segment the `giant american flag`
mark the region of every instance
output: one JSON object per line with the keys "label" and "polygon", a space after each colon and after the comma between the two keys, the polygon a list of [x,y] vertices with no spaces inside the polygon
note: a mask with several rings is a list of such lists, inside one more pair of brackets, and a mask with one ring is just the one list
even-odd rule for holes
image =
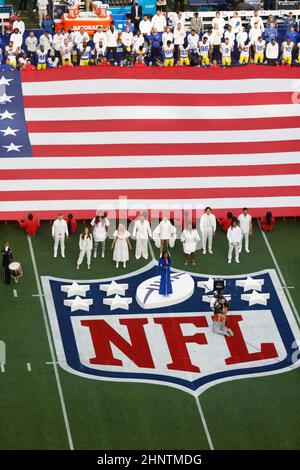
{"label": "giant american flag", "polygon": [[247,206],[253,215],[261,215],[270,208],[275,215],[300,215],[300,68],[272,67],[250,65],[225,70],[176,67],[172,69],[156,68],[137,69],[116,67],[64,68],[56,70],[21,72],[0,72],[0,219],[13,219],[32,211],[40,217],[52,217],[62,210],[85,216],[93,215],[96,209],[119,208],[120,201],[131,209],[177,209],[211,207],[218,213]]}

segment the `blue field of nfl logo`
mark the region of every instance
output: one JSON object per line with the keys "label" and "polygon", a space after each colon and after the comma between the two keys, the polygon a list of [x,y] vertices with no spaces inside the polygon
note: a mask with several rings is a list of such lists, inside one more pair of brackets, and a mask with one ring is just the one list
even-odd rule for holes
{"label": "blue field of nfl logo", "polygon": [[[107,279],[76,281],[45,276],[41,278],[58,362],[64,370],[82,377],[101,380],[142,382],[172,386],[195,395],[218,383],[247,377],[274,374],[288,371],[299,365],[299,329],[275,270],[269,269],[254,273],[235,276],[211,276],[186,272],[173,269],[171,274],[173,294],[165,297],[158,294],[159,278],[157,263],[153,261],[143,268],[130,274]],[[230,303],[228,325],[234,333],[233,337],[217,335],[212,330],[212,280],[222,277],[226,284],[224,292]]]}

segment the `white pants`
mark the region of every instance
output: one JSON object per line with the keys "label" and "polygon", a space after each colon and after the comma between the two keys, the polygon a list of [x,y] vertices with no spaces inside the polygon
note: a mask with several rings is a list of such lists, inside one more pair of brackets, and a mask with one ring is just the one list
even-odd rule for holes
{"label": "white pants", "polygon": [[47,11],[48,10],[38,10],[39,21],[39,25],[41,28],[43,20],[46,19]]}
{"label": "white pants", "polygon": [[225,321],[221,322],[213,321],[213,333],[214,333],[226,336],[230,336],[229,333],[228,329],[225,325]]}
{"label": "white pants", "polygon": [[202,240],[203,250],[206,251],[206,244],[208,241],[208,250],[212,250],[213,233],[213,229],[211,228],[207,228],[203,230],[202,235]]}
{"label": "white pants", "polygon": [[136,248],[135,255],[136,259],[140,259],[141,257],[141,256],[146,259],[148,259],[148,239],[137,239],[136,242]]}
{"label": "white pants", "polygon": [[77,263],[78,266],[81,265],[81,264],[83,260],[85,255],[86,255],[87,259],[87,265],[90,266],[91,262],[91,254],[92,250],[90,249],[82,249],[80,251]]}
{"label": "white pants", "polygon": [[241,242],[239,249],[240,253],[242,250],[243,238],[245,241],[245,250],[249,250],[249,232],[245,232],[247,233],[242,233],[242,237]]}
{"label": "white pants", "polygon": [[235,250],[235,260],[239,261],[240,245],[239,243],[234,243],[236,244],[229,243],[228,259],[231,260],[232,256],[233,250]]}
{"label": "white pants", "polygon": [[54,256],[57,256],[58,246],[60,242],[61,254],[63,257],[65,254],[65,235],[55,235],[54,240]]}
{"label": "white pants", "polygon": [[102,241],[98,242],[94,241],[94,253],[96,256],[97,252],[97,248],[99,243],[101,244],[102,252],[101,254],[104,255],[105,253],[105,241]]}

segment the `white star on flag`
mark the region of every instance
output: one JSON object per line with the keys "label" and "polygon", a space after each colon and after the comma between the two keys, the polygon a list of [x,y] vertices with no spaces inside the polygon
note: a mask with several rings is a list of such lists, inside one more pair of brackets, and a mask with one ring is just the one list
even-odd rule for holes
{"label": "white star on flag", "polygon": [[214,287],[214,279],[212,278],[210,278],[206,281],[198,281],[197,283],[197,287],[204,289],[205,289],[205,293],[213,291]]}
{"label": "white star on flag", "polygon": [[13,120],[13,117],[11,117],[17,114],[18,113],[11,113],[7,111],[9,110],[5,110],[5,112],[4,113],[0,113],[1,119],[1,120],[5,119],[9,119]]}
{"label": "white star on flag", "polygon": [[3,104],[7,102],[11,102],[11,98],[14,98],[14,96],[7,96],[6,93],[3,93],[0,97],[0,104]]}
{"label": "white star on flag", "polygon": [[12,79],[7,79],[6,77],[2,76],[0,80],[0,85],[10,85],[9,82],[14,80]]}
{"label": "white star on flag", "polygon": [[[216,298],[214,295],[203,295],[202,297],[202,301],[210,304],[210,307],[214,307],[213,306],[215,302]],[[224,295],[225,299],[228,301],[232,300],[231,299],[231,295],[230,295],[226,294],[228,295]]]}
{"label": "white star on flag", "polygon": [[114,281],[113,281],[109,284],[102,284],[99,286],[99,290],[101,291],[105,291],[107,294],[107,296],[114,295],[114,294],[125,295],[125,292],[128,288],[128,284],[119,284]]}
{"label": "white star on flag", "polygon": [[7,152],[14,151],[20,152],[20,148],[24,146],[22,145],[16,145],[12,143],[8,146],[1,146],[7,149]]}
{"label": "white star on flag", "polygon": [[18,130],[20,129],[12,129],[8,126],[6,130],[4,129],[0,130],[0,132],[3,132],[3,137],[6,136],[11,135],[16,136],[16,132],[20,131]]}
{"label": "white star on flag", "polygon": [[118,295],[117,294],[114,298],[110,298],[110,299],[107,298],[103,299],[103,304],[108,305],[110,306],[110,310],[114,310],[120,308],[120,309],[129,310],[129,304],[133,303],[132,302],[132,298],[121,297]]}
{"label": "white star on flag", "polygon": [[73,312],[79,310],[87,311],[89,312],[90,305],[94,304],[93,303],[93,299],[82,299],[81,297],[77,296],[74,298],[76,299],[64,300],[64,305],[70,307],[71,307],[71,312]]}
{"label": "white star on flag", "polygon": [[254,291],[250,294],[242,294],[241,297],[242,300],[249,302],[249,306],[251,306],[257,304],[263,305],[266,306],[267,304],[268,299],[270,299],[270,294],[268,293],[260,293],[256,291]]}
{"label": "white star on flag", "polygon": [[246,291],[252,290],[261,291],[264,284],[264,279],[254,279],[249,276],[248,275],[247,279],[241,280],[237,280],[236,282],[236,286],[243,287],[245,293]]}
{"label": "white star on flag", "polygon": [[78,283],[74,281],[71,285],[62,285],[61,287],[61,291],[67,293],[67,297],[78,296],[86,297],[86,292],[90,290],[90,285],[88,285],[78,284]]}

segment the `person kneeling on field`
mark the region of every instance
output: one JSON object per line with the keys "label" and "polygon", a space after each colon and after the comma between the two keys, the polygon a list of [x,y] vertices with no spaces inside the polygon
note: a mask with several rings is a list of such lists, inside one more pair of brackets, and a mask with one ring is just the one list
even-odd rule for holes
{"label": "person kneeling on field", "polygon": [[225,336],[233,336],[233,332],[230,328],[226,327],[227,316],[228,310],[228,304],[224,296],[218,296],[213,306],[214,310],[213,321],[213,325],[212,327],[213,333],[219,334]]}
{"label": "person kneeling on field", "polygon": [[37,63],[37,70],[46,70],[47,53],[45,50],[43,44],[42,46],[41,44],[40,49],[37,53],[37,58],[38,56]]}
{"label": "person kneeling on field", "polygon": [[166,44],[162,46],[163,51],[164,55],[164,65],[165,67],[174,66],[174,45],[169,39]]}
{"label": "person kneeling on field", "polygon": [[220,47],[220,51],[222,55],[222,65],[223,67],[232,65],[231,64],[231,57],[232,49],[229,43],[229,39],[227,36],[224,43],[221,43]]}
{"label": "person kneeling on field", "polygon": [[250,48],[250,43],[248,42],[247,41],[244,45],[239,48],[240,52],[239,63],[240,65],[247,64],[248,64],[249,60]]}

